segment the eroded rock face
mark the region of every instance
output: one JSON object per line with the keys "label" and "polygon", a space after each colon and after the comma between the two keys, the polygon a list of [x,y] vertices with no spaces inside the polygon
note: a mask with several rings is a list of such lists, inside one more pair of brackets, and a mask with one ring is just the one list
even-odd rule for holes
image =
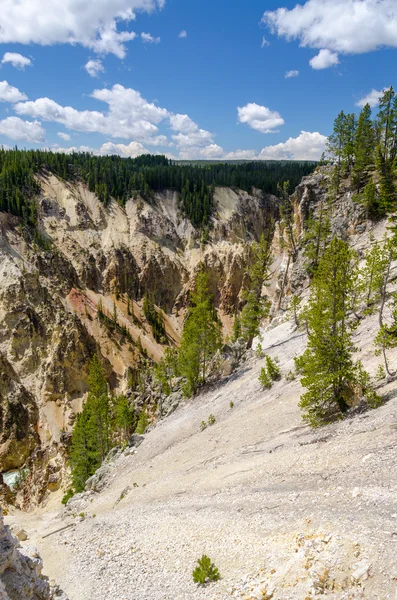
{"label": "eroded rock face", "polygon": [[151,328],[142,314],[142,299],[147,293],[165,314],[167,335],[177,343],[180,337],[187,300],[200,262],[205,264],[209,272],[211,289],[226,324],[240,302],[249,243],[259,238],[278,211],[276,198],[257,191],[250,194],[225,188],[216,188],[214,200],[216,208],[208,240],[203,244],[200,235],[180,212],[178,193],[171,191],[157,194],[148,202],[140,197],[129,200],[124,208],[113,201],[105,208],[83,184],[68,184],[47,173],[41,177],[42,192],[38,200],[38,227],[51,246],[45,250],[35,245],[28,235],[23,235],[16,218],[0,214],[0,471],[29,467],[24,491],[17,496],[17,503],[24,507],[40,502],[50,493],[66,485],[65,459],[68,450],[63,440],[71,432],[76,415],[81,409],[87,389],[87,377],[90,360],[95,353],[101,354],[110,385],[124,392],[128,391],[127,373],[136,363],[136,353],[132,344],[97,318],[100,305],[108,318],[116,318],[136,342],[139,338],[143,347],[155,361],[162,357],[163,347],[153,339]]}
{"label": "eroded rock face", "polygon": [[59,600],[67,600],[66,595],[56,586],[50,586],[48,580],[42,576],[42,571],[43,565],[39,555],[35,549],[31,547],[27,547],[21,548],[18,539],[11,534],[9,527],[4,524],[2,513],[0,509],[0,598],[3,600],[54,600],[56,597]]}
{"label": "eroded rock face", "polygon": [[8,360],[0,352],[0,468],[0,472],[21,467],[26,461],[38,441],[38,437],[35,429],[39,415],[38,408],[33,396],[20,382],[17,375]]}

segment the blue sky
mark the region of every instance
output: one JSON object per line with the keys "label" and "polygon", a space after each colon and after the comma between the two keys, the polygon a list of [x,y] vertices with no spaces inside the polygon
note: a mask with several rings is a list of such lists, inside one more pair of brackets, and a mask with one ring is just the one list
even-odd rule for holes
{"label": "blue sky", "polygon": [[381,90],[394,84],[397,53],[397,10],[395,0],[307,0],[298,5],[294,2],[275,0],[88,0],[82,3],[77,0],[6,0],[0,16],[0,143],[9,146],[89,149],[99,154],[116,153],[125,156],[135,156],[147,151],[182,158],[277,158],[314,159],[320,156],[336,115],[341,110],[355,112],[366,98],[375,109]]}

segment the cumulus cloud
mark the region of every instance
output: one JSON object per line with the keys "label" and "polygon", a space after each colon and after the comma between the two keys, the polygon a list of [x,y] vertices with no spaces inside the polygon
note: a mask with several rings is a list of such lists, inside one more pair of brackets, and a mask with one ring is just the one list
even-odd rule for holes
{"label": "cumulus cloud", "polygon": [[170,117],[170,125],[172,130],[180,132],[171,136],[177,146],[184,152],[191,155],[194,149],[206,147],[208,148],[208,152],[212,152],[213,138],[214,137],[212,133],[206,130],[199,128],[197,124],[185,114],[172,114]]}
{"label": "cumulus cloud", "polygon": [[366,95],[362,98],[356,102],[356,106],[360,107],[364,107],[367,103],[372,107],[376,107],[379,103],[379,101],[383,94],[386,90],[387,88],[382,89],[384,90],[379,91],[375,89],[373,89]]}
{"label": "cumulus cloud", "polygon": [[290,70],[285,73],[285,78],[291,78],[298,77],[299,75],[299,70]]}
{"label": "cumulus cloud", "polygon": [[230,160],[255,160],[257,157],[257,153],[253,150],[242,150],[238,149],[238,150],[230,152],[225,155],[224,156],[225,159]]}
{"label": "cumulus cloud", "polygon": [[124,157],[130,157],[134,158],[140,155],[150,153],[141,143],[134,141],[127,145],[121,144],[117,144],[110,142],[104,143],[101,147],[98,153],[103,155],[104,154],[115,154]]}
{"label": "cumulus cloud", "polygon": [[321,49],[319,53],[309,61],[310,66],[316,70],[320,70],[328,68],[335,65],[339,64],[338,54],[327,49]]}
{"label": "cumulus cloud", "polygon": [[50,45],[58,43],[80,44],[100,53],[112,53],[120,58],[124,58],[126,53],[125,43],[137,36],[134,32],[117,30],[120,23],[125,25],[136,18],[136,12],[141,11],[149,13],[164,6],[165,0],[101,0],[81,2],[74,0],[20,0],[16,3],[12,0],[5,0],[2,4],[0,15],[0,43],[12,43]]}
{"label": "cumulus cloud", "polygon": [[265,134],[268,133],[273,133],[277,131],[277,127],[284,124],[284,120],[277,111],[272,111],[268,108],[264,106],[261,106],[255,103],[250,103],[242,107],[237,107],[239,122],[248,124],[253,129]]}
{"label": "cumulus cloud", "polygon": [[100,59],[93,60],[95,59],[91,59],[89,60],[88,60],[84,67],[88,74],[92,77],[97,77],[100,73],[105,71],[105,69]]}
{"label": "cumulus cloud", "polygon": [[43,128],[41,123],[36,120],[32,122],[23,120],[17,117],[9,117],[0,121],[0,134],[17,141],[27,141],[33,143],[40,143],[44,141],[45,135],[45,131]]}
{"label": "cumulus cloud", "polygon": [[187,38],[187,34],[186,30],[181,30],[178,36],[178,37],[182,39]]}
{"label": "cumulus cloud", "polygon": [[27,95],[19,91],[16,87],[9,85],[7,81],[3,80],[5,81],[0,81],[0,102],[6,102],[15,103],[23,100],[27,100]]}
{"label": "cumulus cloud", "polygon": [[279,8],[273,11],[265,11],[262,20],[273,32],[289,41],[297,39],[302,47],[306,47],[331,50],[337,53],[348,54],[358,54],[376,50],[383,46],[397,47],[397,14],[395,0],[309,0],[302,4],[298,4],[293,8]]}
{"label": "cumulus cloud", "polygon": [[160,42],[162,38],[158,37],[154,37],[149,33],[143,33],[145,32],[141,33],[141,38],[144,43],[154,43],[156,44]]}
{"label": "cumulus cloud", "polygon": [[57,135],[62,139],[66,141],[69,141],[71,138],[72,137],[68,134],[63,132],[58,132]]}
{"label": "cumulus cloud", "polygon": [[18,53],[6,52],[3,57],[1,62],[4,64],[10,63],[13,66],[19,69],[23,70],[27,66],[32,66],[32,60]]}
{"label": "cumulus cloud", "polygon": [[318,160],[325,149],[327,137],[317,132],[311,132],[301,131],[300,135],[295,138],[290,137],[285,142],[263,148],[258,157],[260,159],[267,159],[310,160]]}
{"label": "cumulus cloud", "polygon": [[179,154],[179,158],[183,160],[192,160],[196,159],[209,160],[222,159],[224,154],[223,148],[215,143],[213,143],[203,147],[187,147],[180,149]]}
{"label": "cumulus cloud", "polygon": [[15,105],[15,111],[21,115],[25,115],[46,121],[60,123],[68,129],[85,132],[96,132],[116,138],[131,138],[148,143],[155,142],[158,135],[158,124],[168,117],[168,111],[144,99],[139,92],[130,88],[125,88],[121,85],[117,84],[111,88],[97,89],[90,96],[108,105],[108,111],[106,112],[84,110],[80,111],[68,106],[62,106],[48,98],[40,98],[35,101],[20,102]]}

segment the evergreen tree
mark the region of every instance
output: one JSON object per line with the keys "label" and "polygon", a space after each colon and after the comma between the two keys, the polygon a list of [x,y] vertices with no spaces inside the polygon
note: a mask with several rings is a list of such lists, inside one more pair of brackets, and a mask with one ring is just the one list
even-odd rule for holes
{"label": "evergreen tree", "polygon": [[241,318],[240,317],[238,313],[236,312],[234,319],[232,333],[232,341],[235,342],[242,336]]}
{"label": "evergreen tree", "polygon": [[205,384],[209,362],[221,345],[221,325],[212,301],[208,286],[208,274],[201,268],[196,278],[195,289],[191,296],[191,306],[187,313],[184,324],[179,355],[179,370],[181,375],[186,378],[185,394],[194,396],[200,385]]}
{"label": "evergreen tree", "polygon": [[101,463],[100,451],[96,445],[96,438],[91,417],[90,407],[85,406],[81,413],[77,415],[73,430],[71,447],[70,460],[72,471],[72,478],[73,488],[76,493],[83,491],[87,480],[97,469]]}
{"label": "evergreen tree", "polygon": [[343,414],[348,409],[348,399],[355,384],[360,376],[361,371],[358,365],[354,363],[352,356],[353,347],[352,340],[352,332],[354,325],[349,315],[356,279],[353,264],[354,253],[346,242],[334,237],[321,259],[312,284],[312,290],[307,311],[309,330],[307,350],[296,361],[297,366],[302,375],[301,384],[309,390],[301,396],[300,404],[304,420],[314,426],[321,424],[336,413]]}
{"label": "evergreen tree", "polygon": [[376,185],[374,181],[370,179],[364,188],[362,193],[359,197],[359,201],[365,209],[366,214],[367,218],[369,218],[373,220],[377,219],[385,214],[385,209],[380,206]]}
{"label": "evergreen tree", "polygon": [[360,280],[365,308],[372,312],[374,306],[379,303],[382,297],[382,293],[384,286],[384,281],[389,261],[388,242],[385,240],[383,244],[374,241],[372,246],[366,253],[364,265],[360,272]]}
{"label": "evergreen tree", "polygon": [[111,446],[111,418],[110,403],[104,370],[96,354],[92,360],[90,366],[88,380],[89,393],[85,404],[81,413],[77,416],[72,435],[72,448],[70,457],[71,461],[73,485],[76,492],[82,491],[86,481],[96,470],[104,459]]}
{"label": "evergreen tree", "polygon": [[380,179],[380,185],[378,201],[379,211],[382,216],[394,209],[397,198],[396,187],[394,180],[394,172],[393,163],[386,159],[384,152],[383,153],[381,144],[379,144],[376,149],[376,166]]}
{"label": "evergreen tree", "polygon": [[396,134],[397,122],[397,109],[396,96],[393,87],[385,90],[379,102],[377,121],[380,132],[380,143],[379,150],[382,157],[386,164],[389,166],[395,155]]}
{"label": "evergreen tree", "polygon": [[329,216],[329,206],[324,206],[324,202],[321,202],[317,215],[311,215],[305,226],[305,233],[302,241],[303,253],[305,257],[305,263],[306,269],[311,277],[316,271],[319,262],[324,252],[331,235],[331,224]]}
{"label": "evergreen tree", "polygon": [[336,191],[338,194],[341,177],[347,173],[352,167],[355,142],[355,117],[351,114],[346,115],[342,110],[334,121],[333,133],[328,139],[327,149],[336,162],[333,181]]}
{"label": "evergreen tree", "polygon": [[289,308],[288,309],[290,314],[292,314],[296,327],[300,327],[299,312],[298,313],[301,302],[301,298],[298,295],[293,295],[290,300]]}
{"label": "evergreen tree", "polygon": [[114,410],[114,419],[116,428],[119,434],[119,439],[123,442],[127,441],[132,432],[134,421],[134,414],[130,407],[128,399],[124,395],[120,395],[115,399]]}
{"label": "evergreen tree", "polygon": [[371,118],[371,109],[369,104],[366,104],[360,113],[357,124],[357,128],[354,152],[354,157],[353,180],[355,185],[359,190],[368,179],[368,173],[374,166],[374,155],[375,139],[373,125]]}
{"label": "evergreen tree", "polygon": [[263,286],[268,285],[270,277],[269,268],[272,258],[269,240],[262,234],[259,242],[253,244],[251,265],[249,269],[249,287],[244,291],[243,298],[246,301],[241,314],[241,326],[243,335],[247,341],[247,348],[251,348],[254,337],[258,335],[261,320],[269,314],[270,308],[270,303],[267,297],[262,296]]}
{"label": "evergreen tree", "polygon": [[99,448],[102,462],[110,450],[111,438],[111,422],[110,399],[108,393],[108,388],[104,370],[97,355],[94,355],[90,365],[88,380],[89,391],[87,401],[90,411],[93,424],[93,429]]}

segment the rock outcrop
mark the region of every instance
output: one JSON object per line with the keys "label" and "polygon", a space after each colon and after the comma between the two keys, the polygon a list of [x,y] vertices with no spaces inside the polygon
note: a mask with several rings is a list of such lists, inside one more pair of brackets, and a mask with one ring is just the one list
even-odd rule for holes
{"label": "rock outcrop", "polygon": [[[128,201],[124,208],[112,200],[106,208],[82,183],[69,184],[48,173],[41,177],[42,192],[38,198],[38,241],[21,228],[17,218],[0,213],[0,423],[0,472],[28,467],[25,491],[17,495],[17,504],[28,506],[42,501],[49,493],[64,485],[64,459],[71,429],[84,400],[89,362],[94,353],[101,354],[110,385],[126,393],[128,389],[128,375],[136,366],[138,355],[134,342],[154,361],[161,359],[164,347],[153,339],[151,327],[143,316],[142,301],[145,294],[151,296],[158,308],[163,310],[166,333],[172,344],[179,342],[188,295],[200,262],[205,263],[210,275],[210,285],[226,329],[230,327],[231,317],[240,300],[249,243],[258,238],[278,212],[276,199],[257,190],[250,194],[225,188],[215,189],[213,225],[205,244],[200,238],[200,234],[180,212],[178,193],[171,191],[157,194],[148,201],[139,196]],[[107,321],[97,319],[99,307],[105,316],[116,317],[119,328],[110,328]],[[179,400],[175,398],[160,413],[167,414],[176,408]]]}
{"label": "rock outcrop", "polygon": [[9,527],[4,524],[2,513],[0,509],[0,600],[67,600],[66,595],[55,585],[50,585],[48,579],[42,576],[42,571],[43,565],[41,559],[36,550],[32,547],[27,546],[21,547],[17,538],[12,535]]}

